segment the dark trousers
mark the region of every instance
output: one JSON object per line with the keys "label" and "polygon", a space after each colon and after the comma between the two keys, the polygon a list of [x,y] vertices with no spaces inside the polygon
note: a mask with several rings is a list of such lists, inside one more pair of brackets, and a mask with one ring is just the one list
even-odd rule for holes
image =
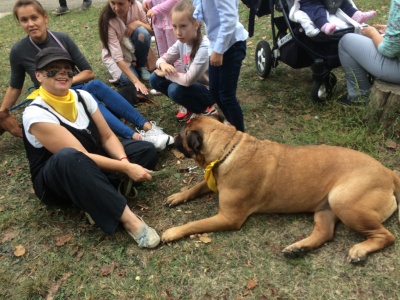
{"label": "dark trousers", "polygon": [[[321,29],[324,24],[329,22],[327,18],[327,11],[324,5],[320,2],[313,0],[301,0],[300,5],[300,9],[306,13],[317,28]],[[344,13],[351,17],[357,11],[348,0],[344,0],[340,8]]]}
{"label": "dark trousers", "polygon": [[239,41],[232,45],[223,55],[223,62],[222,66],[215,66],[209,65],[209,85],[210,91],[216,103],[223,113],[225,117],[237,130],[244,131],[244,122],[242,109],[237,99],[236,94],[237,86],[242,62],[246,55],[246,41]]}
{"label": "dark trousers", "polygon": [[[67,0],[59,0],[59,5],[62,7],[67,7]],[[83,2],[89,3],[92,1],[90,0],[83,0]]]}
{"label": "dark trousers", "polygon": [[[86,155],[72,148],[64,148],[51,156],[39,173],[34,183],[35,194],[47,205],[73,205],[83,210],[89,214],[97,225],[106,233],[111,234],[114,232],[120,221],[121,216],[126,206],[126,199],[118,193],[116,188],[119,182],[119,174],[111,172],[104,172]],[[152,170],[155,168],[157,154],[153,144],[142,141],[125,140],[123,142],[127,156],[131,162]]]}

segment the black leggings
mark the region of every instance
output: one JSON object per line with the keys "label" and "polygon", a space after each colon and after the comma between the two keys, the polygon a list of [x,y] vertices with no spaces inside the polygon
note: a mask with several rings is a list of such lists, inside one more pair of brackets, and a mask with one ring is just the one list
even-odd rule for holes
{"label": "black leggings", "polygon": [[[126,199],[118,193],[116,187],[118,183],[118,173],[101,171],[94,161],[84,154],[72,148],[64,148],[56,153],[49,159],[36,177],[34,184],[35,194],[47,205],[73,205],[78,207],[88,213],[94,221],[105,233],[112,234],[118,225],[122,214],[126,205]],[[154,147],[150,142],[127,140],[123,142],[127,156],[130,161],[149,169],[154,170],[157,155]]]}

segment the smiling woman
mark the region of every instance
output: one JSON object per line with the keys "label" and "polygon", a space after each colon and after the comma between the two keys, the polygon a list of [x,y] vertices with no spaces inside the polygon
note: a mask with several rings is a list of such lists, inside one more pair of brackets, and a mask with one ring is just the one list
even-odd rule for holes
{"label": "smiling woman", "polygon": [[35,76],[40,83],[39,94],[25,110],[23,116],[24,144],[30,167],[31,177],[35,194],[47,205],[72,205],[86,212],[105,233],[113,234],[120,222],[131,237],[138,243],[139,247],[155,248],[161,240],[155,230],[146,224],[130,210],[124,197],[117,192],[118,172],[137,182],[152,180],[150,169],[154,169],[156,162],[156,152],[152,143],[136,141],[136,145],[128,147],[132,142],[122,145],[118,138],[114,135],[101,114],[93,97],[85,91],[71,89],[75,64],[68,52],[56,47],[48,47],[39,51],[35,59]]}

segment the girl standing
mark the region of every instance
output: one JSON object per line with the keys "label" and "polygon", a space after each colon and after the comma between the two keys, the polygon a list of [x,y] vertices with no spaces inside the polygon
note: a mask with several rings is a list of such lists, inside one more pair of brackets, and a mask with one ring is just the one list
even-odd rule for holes
{"label": "girl standing", "polygon": [[[176,38],[174,34],[172,25],[171,16],[171,10],[174,5],[180,1],[178,0],[143,0],[143,7],[146,13],[148,18],[152,19],[152,25],[157,44],[158,53],[160,57],[176,42]],[[179,70],[180,66],[180,62],[179,60],[175,63],[175,67]]]}
{"label": "girl standing", "polygon": [[[156,64],[157,68],[152,74],[150,78],[150,83],[153,88],[161,92],[167,96],[172,100],[182,106],[176,117],[178,121],[185,121],[191,118],[195,114],[212,114],[217,113],[212,96],[208,89],[208,51],[209,43],[208,38],[202,35],[199,22],[193,18],[194,7],[189,0],[182,0],[175,5],[172,9],[171,15],[173,28],[177,41],[167,52],[157,60]],[[183,64],[183,72],[178,72],[173,64],[180,58]]]}
{"label": "girl standing", "polygon": [[194,18],[200,21],[204,21],[207,35],[210,41],[209,53],[210,57],[209,63],[210,91],[218,106],[222,111],[226,119],[240,131],[244,131],[244,122],[242,110],[236,96],[237,85],[242,62],[246,55],[246,41],[248,33],[239,21],[238,8],[238,0],[194,0],[193,4],[195,7]]}

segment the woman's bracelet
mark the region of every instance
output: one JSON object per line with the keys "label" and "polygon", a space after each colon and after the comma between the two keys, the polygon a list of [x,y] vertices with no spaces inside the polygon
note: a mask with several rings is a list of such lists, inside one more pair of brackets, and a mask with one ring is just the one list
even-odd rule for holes
{"label": "woman's bracelet", "polygon": [[121,158],[118,160],[121,161],[124,159],[125,159],[129,160],[128,157],[125,156]]}

